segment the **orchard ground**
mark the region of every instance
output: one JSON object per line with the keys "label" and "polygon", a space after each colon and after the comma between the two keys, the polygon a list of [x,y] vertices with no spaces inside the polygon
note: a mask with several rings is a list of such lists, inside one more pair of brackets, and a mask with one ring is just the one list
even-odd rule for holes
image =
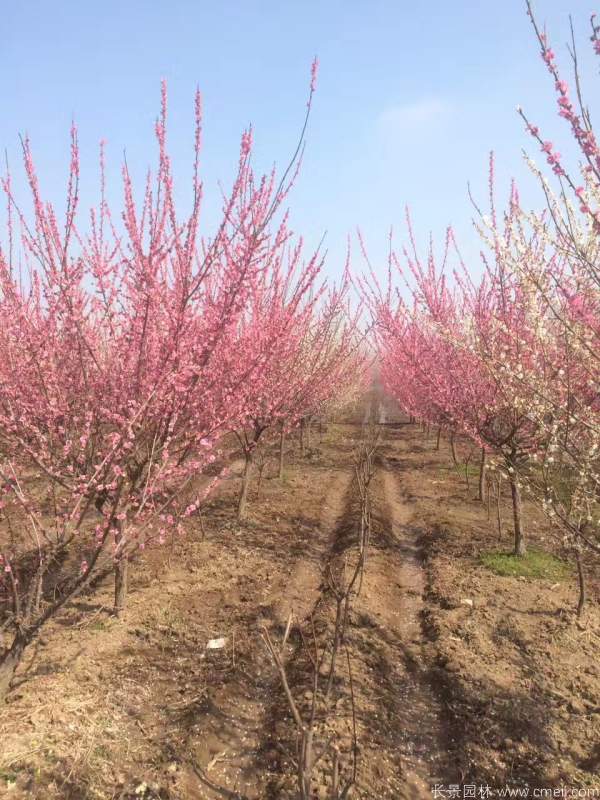
{"label": "orchard ground", "polygon": [[[590,597],[582,619],[576,621],[577,583],[573,566],[566,562],[542,515],[526,502],[525,517],[532,556],[519,568],[503,555],[511,550],[510,509],[504,506],[501,538],[483,503],[476,501],[476,477],[467,490],[463,473],[453,468],[446,441],[428,437],[378,397],[368,396],[352,416],[313,432],[312,446],[303,457],[292,439],[284,479],[278,481],[276,444],[266,466],[258,499],[253,485],[248,522],[236,522],[240,461],[232,450],[234,472],[187,527],[186,535],[140,560],[133,571],[130,603],[122,621],[111,616],[111,580],[70,604],[30,647],[0,718],[0,797],[54,799],[150,798],[294,798],[294,730],[280,681],[259,633],[264,625],[274,638],[280,636],[290,612],[303,624],[313,620],[319,637],[329,623],[326,568],[352,546],[356,521],[353,456],[365,416],[375,409],[382,429],[372,487],[373,531],[362,592],[354,601],[348,636],[348,654],[352,665],[358,740],[358,778],[351,796],[362,798],[429,798],[435,785],[462,785],[600,788],[600,605],[600,585],[589,564]],[[340,688],[327,723],[344,759],[352,749],[349,694]],[[302,708],[310,701],[309,679],[299,637],[290,637],[290,685]],[[315,769],[315,797],[328,797],[326,762]],[[224,648],[206,649],[209,640],[225,638]],[[459,441],[459,455],[465,456],[471,445]]]}

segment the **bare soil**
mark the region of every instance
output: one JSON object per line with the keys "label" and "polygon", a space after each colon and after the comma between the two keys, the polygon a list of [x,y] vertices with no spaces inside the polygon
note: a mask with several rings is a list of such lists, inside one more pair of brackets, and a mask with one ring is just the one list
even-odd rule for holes
{"label": "bare soil", "polygon": [[[245,798],[294,798],[294,727],[278,677],[260,635],[263,629],[280,638],[290,613],[302,624],[314,625],[316,640],[325,642],[331,629],[332,601],[325,576],[328,567],[343,565],[355,543],[356,494],[353,482],[353,451],[361,432],[362,412],[353,424],[332,424],[303,459],[294,442],[283,482],[276,479],[276,455],[267,468],[258,500],[251,493],[250,520],[242,526],[235,521],[236,475],[226,481],[182,537],[133,567],[130,604],[122,621],[110,616],[111,581],[67,608],[29,650],[6,706],[0,710],[0,796],[49,800]],[[430,439],[386,408],[372,491],[374,526],[362,592],[354,601],[347,640],[353,683],[359,751],[355,798],[430,798],[433,784],[463,784],[600,787],[600,609],[594,563],[585,564],[591,579],[590,600],[582,621],[575,620],[576,581],[525,580],[498,576],[481,564],[481,553],[510,548],[509,510],[505,507],[503,540],[474,493],[452,467],[446,442],[436,452],[434,434]],[[343,657],[326,727],[339,743],[342,762],[347,770],[352,754],[351,708]],[[293,632],[287,654],[292,689],[303,709],[310,700],[310,684],[300,636]],[[525,504],[529,535],[538,547],[562,555],[542,518]],[[315,797],[327,798],[328,766],[325,758],[315,772]],[[225,637],[224,649],[207,649],[208,640]]]}

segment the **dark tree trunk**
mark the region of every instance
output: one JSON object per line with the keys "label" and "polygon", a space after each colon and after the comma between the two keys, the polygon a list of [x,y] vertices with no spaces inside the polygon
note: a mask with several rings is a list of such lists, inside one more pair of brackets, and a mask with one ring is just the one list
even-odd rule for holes
{"label": "dark tree trunk", "polygon": [[16,670],[22,658],[24,650],[28,643],[25,637],[21,634],[17,634],[11,646],[3,655],[0,659],[0,702],[3,701],[10,688]]}
{"label": "dark tree trunk", "polygon": [[579,596],[577,610],[577,618],[581,617],[586,601],[586,581],[581,558],[581,554],[577,548],[575,551],[576,562],[578,575],[579,592]]}
{"label": "dark tree trunk", "polygon": [[514,467],[509,473],[512,501],[514,529],[514,554],[518,556],[523,556],[527,553],[522,525],[522,509],[520,489],[518,485],[518,477]]}
{"label": "dark tree trunk", "polygon": [[466,484],[467,492],[469,492],[470,488],[469,467],[472,455],[472,450],[468,455],[464,463],[465,479]]}
{"label": "dark tree trunk", "polygon": [[279,450],[279,461],[278,476],[280,480],[283,479],[284,471],[284,465],[285,443],[285,430],[282,424],[280,433]]}
{"label": "dark tree trunk", "polygon": [[484,502],[485,487],[486,469],[486,450],[482,447],[481,451],[480,470],[479,476],[478,499],[482,502]]}
{"label": "dark tree trunk", "polygon": [[129,563],[127,557],[122,557],[115,563],[115,583],[114,606],[114,612],[117,617],[120,617],[126,606],[128,587],[128,575]]}
{"label": "dark tree trunk", "polygon": [[496,511],[497,517],[498,537],[500,541],[502,538],[502,530],[501,507],[500,503],[501,499],[501,492],[502,490],[500,477],[498,477],[496,484]]}
{"label": "dark tree trunk", "polygon": [[302,458],[305,453],[305,440],[304,435],[305,421],[303,417],[300,421],[299,431],[300,441],[300,451]]}
{"label": "dark tree trunk", "polygon": [[243,522],[247,517],[247,499],[253,459],[251,453],[245,453],[245,464],[242,479],[242,483],[238,506],[238,520]]}
{"label": "dark tree trunk", "polygon": [[266,460],[262,459],[259,464],[258,471],[258,477],[256,495],[256,499],[259,501],[262,484],[263,476],[266,465]]}
{"label": "dark tree trunk", "polygon": [[[114,571],[114,615],[120,617],[126,606],[128,586],[128,560],[126,555],[121,549],[115,562]],[[119,551],[123,541],[123,537],[121,528],[121,524],[119,521],[114,543]]]}
{"label": "dark tree trunk", "polygon": [[441,426],[438,426],[437,436],[436,441],[436,451],[440,451],[441,431]]}
{"label": "dark tree trunk", "polygon": [[453,462],[456,467],[458,462],[455,444],[455,434],[453,431],[450,436],[450,441],[449,439],[451,453]]}

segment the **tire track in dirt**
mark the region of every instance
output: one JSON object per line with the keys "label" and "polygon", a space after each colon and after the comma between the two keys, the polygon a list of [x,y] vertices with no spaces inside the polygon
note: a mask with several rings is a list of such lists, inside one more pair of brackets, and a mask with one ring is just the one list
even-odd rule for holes
{"label": "tire track in dirt", "polygon": [[[449,783],[444,710],[431,683],[426,651],[428,640],[423,628],[425,577],[418,544],[418,530],[413,524],[414,508],[403,500],[399,480],[391,463],[382,454],[372,483],[374,528],[361,595],[355,599],[347,636],[354,676],[360,755],[355,797],[367,800],[430,800],[432,783]],[[247,626],[246,650],[232,680],[210,691],[211,699],[200,722],[200,737],[205,739],[205,752],[187,769],[184,784],[188,797],[210,800],[223,797],[250,800],[293,796],[291,755],[294,737],[279,679],[259,636],[260,626],[267,625],[277,643],[290,613],[301,623],[314,615],[323,631],[331,624],[330,599],[322,578],[325,565],[343,561],[355,547],[355,499],[350,468],[333,471],[311,547],[303,550],[287,572],[280,573]],[[288,657],[293,691],[301,696],[305,690],[301,648]],[[334,728],[341,732],[350,711],[343,689],[332,710]],[[327,778],[315,773],[315,784],[325,790]],[[382,450],[389,452],[389,442],[384,440]]]}
{"label": "tire track in dirt", "polygon": [[447,751],[445,744],[444,711],[430,682],[426,653],[427,639],[422,626],[423,599],[425,580],[417,539],[418,533],[412,524],[413,510],[402,500],[398,479],[385,459],[381,457],[371,485],[374,525],[362,592],[354,602],[354,611],[349,636],[355,673],[361,754],[357,792],[361,798],[429,800],[433,783],[448,783]]}
{"label": "tire track in dirt", "polygon": [[334,544],[335,532],[345,512],[347,495],[351,484],[352,476],[350,471],[336,472],[323,506],[319,528],[320,542],[318,558],[302,559],[297,561],[288,580],[282,581],[273,595],[273,610],[275,621],[280,625],[286,624],[291,612],[296,620],[303,621],[309,616],[320,598],[324,564]]}
{"label": "tire track in dirt", "polygon": [[397,545],[397,559],[386,559],[381,564],[381,569],[372,571],[380,598],[382,618],[391,635],[398,636],[402,643],[403,663],[395,668],[404,670],[403,697],[405,703],[399,724],[405,746],[401,748],[406,793],[408,797],[431,798],[431,784],[447,782],[447,753],[445,745],[444,710],[430,682],[425,651],[427,640],[423,627],[424,596],[426,587],[426,578],[418,542],[418,531],[412,523],[412,510],[402,498],[396,476],[383,458],[381,479],[390,533]]}
{"label": "tire track in dirt", "polygon": [[[423,599],[425,578],[417,542],[418,531],[411,526],[413,509],[402,500],[396,477],[385,458],[381,458],[372,484],[372,500],[375,522],[361,594],[353,601],[349,627],[346,636],[352,665],[359,749],[357,782],[352,796],[366,800],[429,800],[433,783],[447,783],[449,772],[443,709],[431,684],[425,653],[427,639],[422,626]],[[355,553],[358,506],[351,487],[346,493],[345,510],[337,515],[337,521],[326,562],[337,572]],[[349,723],[351,712],[345,668],[341,659],[333,700],[326,715],[326,728],[336,736],[343,763],[351,764],[351,741]],[[306,620],[313,615],[321,647],[331,640],[335,610],[326,587],[311,587],[300,578],[298,586],[309,589],[304,607]],[[311,696],[308,668],[301,646],[299,642],[288,659],[288,676],[295,697]],[[275,754],[279,764],[265,798],[295,797],[289,777],[291,769],[285,758]],[[286,718],[286,703],[280,696],[272,721],[276,739],[286,743],[287,753],[293,749],[294,731]],[[328,797],[329,774],[325,758],[314,773],[315,797]],[[287,618],[287,607],[278,620],[282,625]]]}
{"label": "tire track in dirt", "polygon": [[273,721],[281,693],[279,679],[260,637],[260,627],[265,624],[277,637],[291,612],[297,620],[304,621],[318,602],[321,591],[322,568],[332,545],[332,538],[346,505],[346,499],[352,476],[350,470],[336,470],[331,477],[311,547],[295,560],[287,574],[280,575],[248,624],[246,631],[246,647],[242,646],[234,679],[210,690],[210,699],[203,710],[199,738],[203,741],[195,749],[200,755],[183,770],[180,784],[188,796],[200,799],[233,798],[237,800],[258,800],[265,797],[280,776],[281,756],[274,735]]}

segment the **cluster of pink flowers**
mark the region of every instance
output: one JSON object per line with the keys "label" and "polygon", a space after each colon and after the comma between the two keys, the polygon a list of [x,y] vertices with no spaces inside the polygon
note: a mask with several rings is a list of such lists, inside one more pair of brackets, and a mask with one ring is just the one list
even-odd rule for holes
{"label": "cluster of pink flowers", "polygon": [[[548,45],[547,35],[539,29],[528,3],[529,14],[540,45],[542,57],[553,79],[557,95],[558,112],[560,116],[568,121],[574,138],[586,160],[589,167],[597,176],[600,172],[600,149],[587,115],[582,107],[578,112],[569,96],[569,88],[567,82],[561,78],[554,51]],[[542,149],[547,153],[548,163],[552,166],[554,174],[564,177],[565,172],[560,163],[560,154],[552,152],[552,143],[542,143]],[[592,38],[596,52],[598,47],[597,30],[592,20],[593,33]],[[529,126],[530,133],[539,139],[538,130],[533,126]]]}

